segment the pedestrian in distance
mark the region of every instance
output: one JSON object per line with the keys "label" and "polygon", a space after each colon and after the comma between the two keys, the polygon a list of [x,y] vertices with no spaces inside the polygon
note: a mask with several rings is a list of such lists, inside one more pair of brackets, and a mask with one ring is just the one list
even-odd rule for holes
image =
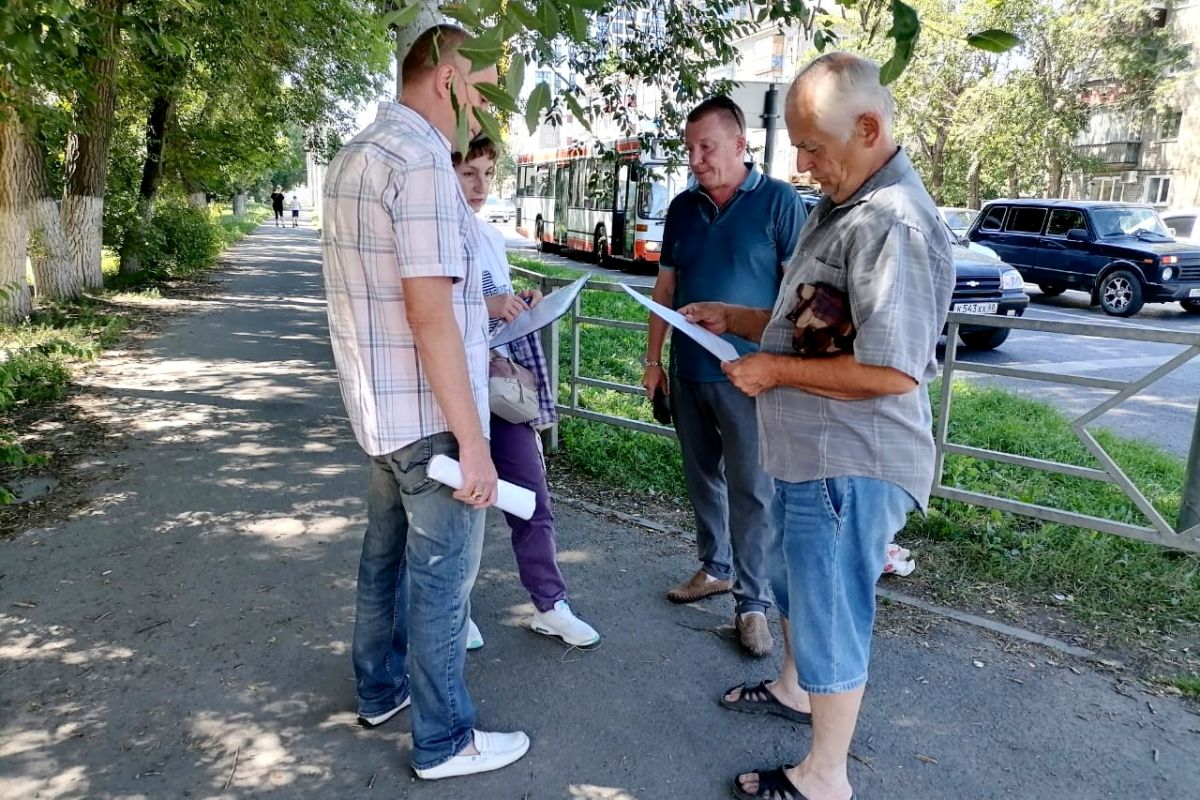
{"label": "pedestrian in distance", "polygon": [[[524,732],[496,733],[476,730],[477,713],[464,679],[470,592],[479,569],[485,509],[496,501],[497,475],[489,450],[487,311],[483,298],[480,242],[450,158],[460,111],[478,134],[474,109],[487,106],[476,84],[497,81],[496,66],[475,68],[458,50],[470,38],[458,27],[440,24],[420,34],[400,64],[405,93],[398,102],[381,101],[376,119],[342,148],[327,168],[324,190],[323,262],[332,343],[342,395],[357,440],[370,459],[366,530],[359,565],[352,652],[360,723],[377,727],[411,706],[411,764],[418,778],[432,780],[495,770],[521,759],[531,744]],[[461,488],[453,490],[432,480],[427,469],[435,454],[458,459],[462,474]]]}
{"label": "pedestrian in distance", "polygon": [[[754,401],[732,385],[715,357],[678,331],[671,340],[669,378],[661,355],[668,325],[660,318],[651,314],[648,346],[644,361],[643,384],[651,401],[667,399],[682,453],[684,477],[696,520],[698,570],[666,595],[672,602],[685,603],[732,591],[735,601],[735,625],[742,648],[752,656],[763,657],[772,651],[773,641],[766,615],[772,603],[768,581],[772,483],[760,465]],[[666,214],[661,259],[652,299],[673,308],[705,300],[764,307],[774,301],[783,265],[791,255],[807,212],[792,185],[767,176],[747,158],[744,113],[726,96],[702,101],[689,115],[683,135],[695,184],[673,199]],[[752,353],[758,346],[744,337],[726,335],[740,354]]]}
{"label": "pedestrian in distance", "polygon": [[[550,382],[548,365],[536,332],[493,349],[493,358],[509,359],[529,371],[536,380],[537,408],[529,411],[535,416],[523,421],[508,420],[493,411],[490,421],[492,458],[501,479],[533,490],[536,497],[535,513],[528,521],[506,513],[520,580],[529,594],[535,610],[528,624],[532,630],[577,647],[592,647],[601,641],[595,629],[575,615],[568,601],[566,583],[557,562],[555,527],[538,429],[554,424],[558,418],[555,405],[556,388]],[[489,318],[489,335],[506,322],[512,321],[543,300],[540,291],[513,291],[502,233],[475,215],[481,247],[482,287]],[[499,153],[498,146],[485,136],[472,141],[465,156],[456,151],[453,158],[467,204],[478,213],[487,201]],[[472,619],[467,649],[483,647],[483,637]]]}
{"label": "pedestrian in distance", "polygon": [[298,228],[299,217],[301,208],[298,196],[299,195],[293,194],[291,201],[291,213],[293,228]]}
{"label": "pedestrian in distance", "polygon": [[782,613],[786,648],[783,667],[776,680],[734,687],[719,700],[724,707],[813,725],[808,753],[793,765],[741,774],[734,781],[734,797],[779,800],[849,800],[853,795],[846,763],[867,680],[875,610],[875,585],[883,570],[887,547],[912,510],[926,508],[933,482],[934,446],[927,383],[936,375],[936,349],[953,290],[954,272],[946,226],[904,151],[897,147],[892,133],[894,105],[874,63],[849,53],[827,53],[800,71],[786,98],[785,120],[800,172],[809,172],[824,192],[806,225],[772,308],[701,302],[683,307],[680,313],[716,333],[733,333],[760,342],[760,350],[723,366],[733,385],[756,401],[763,463],[775,480],[771,586]]}
{"label": "pedestrian in distance", "polygon": [[274,215],[274,222],[276,227],[281,227],[283,223],[283,216],[285,196],[281,186],[276,185],[270,196]]}

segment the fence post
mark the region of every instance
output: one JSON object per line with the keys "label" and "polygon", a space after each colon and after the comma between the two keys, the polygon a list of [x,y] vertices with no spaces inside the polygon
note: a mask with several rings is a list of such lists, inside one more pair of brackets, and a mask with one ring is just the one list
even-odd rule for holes
{"label": "fence post", "polygon": [[1177,531],[1182,532],[1200,524],[1200,406],[1198,406],[1197,415],[1194,422],[1178,522]]}
{"label": "fence post", "polygon": [[[558,320],[545,327],[540,332],[541,341],[548,368],[548,379],[552,389],[552,394],[557,404],[558,399],[560,367],[560,348],[559,344],[560,328]],[[542,442],[545,452],[556,452],[559,445],[559,425],[556,423],[541,431]],[[546,278],[542,278],[540,288],[544,296],[549,294],[550,288]]]}

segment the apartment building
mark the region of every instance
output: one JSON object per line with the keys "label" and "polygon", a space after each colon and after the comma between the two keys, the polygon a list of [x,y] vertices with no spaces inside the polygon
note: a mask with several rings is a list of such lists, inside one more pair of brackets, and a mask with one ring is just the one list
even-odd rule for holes
{"label": "apartment building", "polygon": [[1185,74],[1178,77],[1179,87],[1166,109],[1131,112],[1117,110],[1111,103],[1114,86],[1098,85],[1090,89],[1088,100],[1093,108],[1088,125],[1075,144],[1075,152],[1092,160],[1094,168],[1067,177],[1064,187],[1065,197],[1150,203],[1161,210],[1200,206],[1200,70],[1200,0],[1174,0],[1154,6],[1154,24],[1170,26],[1179,40],[1190,48],[1193,54]]}

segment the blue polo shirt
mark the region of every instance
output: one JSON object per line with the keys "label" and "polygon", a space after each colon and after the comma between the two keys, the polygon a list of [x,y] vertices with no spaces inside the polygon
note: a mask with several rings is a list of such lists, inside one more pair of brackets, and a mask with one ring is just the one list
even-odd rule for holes
{"label": "blue polo shirt", "polygon": [[[757,166],[751,166],[748,176],[724,207],[720,208],[698,184],[680,193],[670,204],[665,221],[660,268],[676,272],[676,286],[673,301],[674,309],[695,302],[716,301],[767,309],[774,307],[784,266],[789,261],[808,213],[791,184],[764,175]],[[686,336],[673,331],[670,362],[673,375],[690,381],[711,382],[727,380],[717,359]],[[757,345],[740,337],[725,335],[742,356],[757,350]]]}

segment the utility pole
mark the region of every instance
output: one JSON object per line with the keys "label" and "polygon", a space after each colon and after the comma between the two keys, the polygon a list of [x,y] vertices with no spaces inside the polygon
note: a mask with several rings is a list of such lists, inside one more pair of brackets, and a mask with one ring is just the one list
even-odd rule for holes
{"label": "utility pole", "polygon": [[774,146],[779,116],[778,112],[779,92],[776,83],[771,83],[764,94],[763,107],[761,117],[765,131],[765,140],[763,164],[763,173],[770,176],[774,153]]}

